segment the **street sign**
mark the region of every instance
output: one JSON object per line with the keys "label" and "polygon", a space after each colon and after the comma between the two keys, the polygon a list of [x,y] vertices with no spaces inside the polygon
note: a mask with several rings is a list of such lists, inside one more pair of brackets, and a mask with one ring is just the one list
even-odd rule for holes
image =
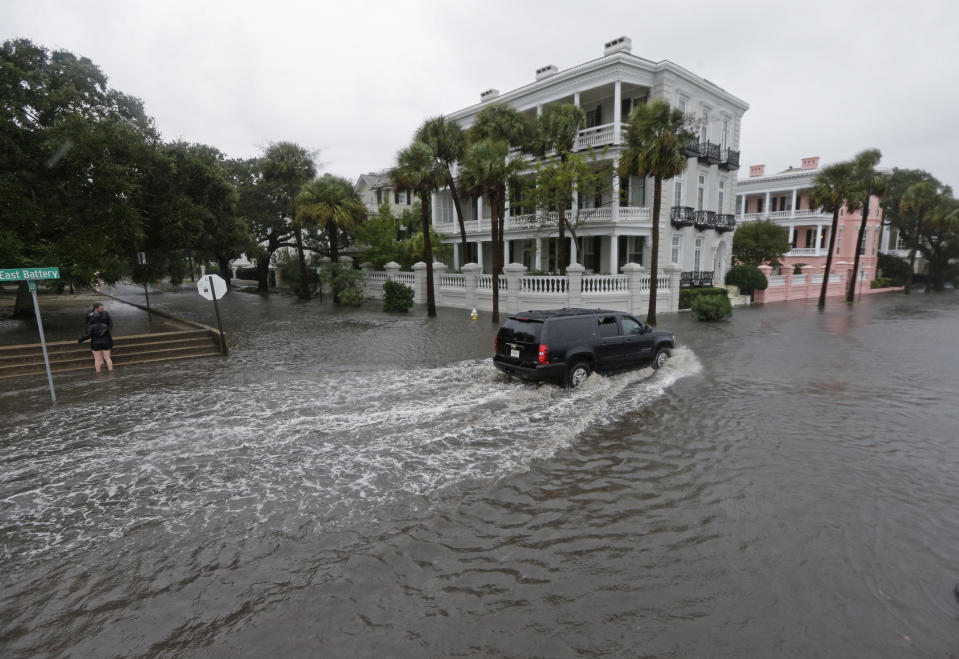
{"label": "street sign", "polygon": [[139,265],[145,265],[147,262],[146,256],[145,252],[138,252],[137,255],[137,261]]}
{"label": "street sign", "polygon": [[9,281],[31,281],[53,279],[60,279],[59,267],[35,267],[33,268],[0,269],[0,282]]}
{"label": "street sign", "polygon": [[214,294],[216,299],[222,299],[227,293],[226,281],[218,275],[205,275],[199,279],[197,285],[198,291],[201,296],[208,300],[214,300]]}

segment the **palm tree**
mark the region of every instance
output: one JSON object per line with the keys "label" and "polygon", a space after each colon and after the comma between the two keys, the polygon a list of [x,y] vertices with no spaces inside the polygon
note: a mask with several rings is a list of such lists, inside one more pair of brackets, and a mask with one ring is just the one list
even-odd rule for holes
{"label": "palm tree", "polygon": [[460,232],[462,258],[466,259],[468,252],[468,245],[464,219],[461,208],[461,201],[454,174],[455,163],[462,159],[466,146],[466,135],[456,122],[447,120],[440,116],[426,120],[416,133],[414,139],[425,143],[431,147],[435,156],[444,166],[445,183],[449,186]]}
{"label": "palm tree", "polygon": [[424,243],[424,258],[427,268],[426,275],[428,316],[436,317],[435,295],[433,277],[433,257],[430,233],[431,195],[445,180],[441,166],[432,148],[425,142],[414,140],[408,147],[400,152],[397,157],[398,162],[397,167],[392,170],[390,175],[393,185],[398,188],[414,190],[420,198],[423,237]]}
{"label": "palm tree", "polygon": [[940,203],[940,196],[938,186],[934,181],[923,181],[910,186],[903,195],[900,204],[900,214],[912,220],[908,223],[916,228],[912,237],[909,258],[909,274],[904,284],[904,294],[911,293],[913,273],[915,272],[915,260],[923,229],[923,223]]}
{"label": "palm tree", "polygon": [[[289,142],[280,142],[269,145],[260,163],[263,180],[278,184],[285,198],[287,216],[295,220],[296,212],[297,196],[302,186],[316,176],[316,167],[313,154],[297,144]],[[294,227],[294,236],[299,260],[300,278],[300,289],[298,294],[301,299],[310,300],[310,292],[303,243],[302,232],[299,227]]]}
{"label": "palm tree", "polygon": [[824,308],[838,227],[839,212],[848,198],[851,203],[859,204],[850,197],[853,190],[853,164],[850,160],[825,167],[816,177],[813,187],[809,189],[808,197],[811,207],[819,207],[828,212],[832,212],[832,219],[827,257],[818,304],[820,308]]}
{"label": "palm tree", "polygon": [[[571,104],[562,104],[547,107],[537,122],[537,131],[535,143],[535,154],[541,158],[553,150],[559,158],[559,171],[565,169],[580,129],[585,123],[585,113],[582,109]],[[554,199],[558,226],[557,263],[561,272],[565,272],[566,262],[566,210],[572,200],[572,185],[567,191],[565,187]],[[567,180],[573,178],[566,176]]]}
{"label": "palm tree", "polygon": [[638,106],[630,115],[625,150],[620,161],[620,175],[637,174],[641,176],[652,176],[654,180],[654,191],[652,217],[652,238],[650,268],[650,290],[649,305],[646,323],[656,325],[656,314],[660,217],[663,180],[674,178],[686,170],[688,160],[679,150],[696,138],[690,127],[691,119],[660,98],[649,103]]}
{"label": "palm tree", "polygon": [[882,196],[885,191],[886,176],[875,169],[881,157],[881,153],[877,148],[860,152],[853,161],[853,177],[861,195],[862,200],[859,204],[862,216],[858,232],[857,249],[855,250],[854,263],[846,298],[847,302],[854,302],[855,289],[859,266],[861,252],[864,251],[864,241],[871,196]]}
{"label": "palm tree", "polygon": [[507,187],[510,181],[517,175],[524,165],[522,160],[510,158],[508,141],[484,138],[471,145],[467,150],[461,163],[460,176],[462,185],[474,195],[481,194],[489,200],[491,211],[491,238],[493,246],[492,265],[492,301],[493,307],[491,318],[492,323],[499,323],[499,277],[503,267],[503,237],[505,226],[504,212]]}
{"label": "palm tree", "polygon": [[315,225],[326,231],[329,247],[329,256],[334,263],[338,262],[338,245],[341,231],[350,230],[365,217],[365,208],[349,180],[328,173],[304,185],[298,197],[297,219],[301,226]]}

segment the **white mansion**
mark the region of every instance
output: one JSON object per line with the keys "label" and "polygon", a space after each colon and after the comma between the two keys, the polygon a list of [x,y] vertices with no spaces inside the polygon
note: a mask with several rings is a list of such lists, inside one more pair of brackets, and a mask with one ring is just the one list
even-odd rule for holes
{"label": "white mansion", "polygon": [[[505,94],[492,89],[482,93],[479,104],[446,115],[468,129],[480,111],[491,102],[506,103],[533,119],[551,104],[572,103],[586,111],[586,127],[579,132],[575,149],[584,150],[594,146],[616,173],[631,108],[658,97],[697,119],[699,138],[684,150],[690,161],[684,174],[663,184],[663,199],[660,222],[660,265],[692,273],[714,274],[720,283],[730,263],[731,231],[734,227],[741,118],[749,105],[714,84],[669,61],[652,62],[631,54],[631,39],[622,36],[606,44],[603,57],[559,72],[554,65],[538,69],[535,82]],[[567,250],[571,264],[579,259],[588,273],[618,274],[626,263],[634,262],[648,267],[651,249],[653,181],[633,176],[626,180],[613,173],[607,187],[596,194],[577,198],[566,214],[577,235]],[[434,193],[432,208],[434,227],[454,248],[452,269],[460,269],[465,262],[477,262],[485,273],[491,272],[490,209],[486,199],[465,200],[462,205],[471,254],[460,254],[460,235],[449,190]],[[556,224],[524,208],[513,214],[507,207],[506,223],[507,263],[519,263],[534,271],[556,271]],[[684,273],[687,283],[699,277]]]}

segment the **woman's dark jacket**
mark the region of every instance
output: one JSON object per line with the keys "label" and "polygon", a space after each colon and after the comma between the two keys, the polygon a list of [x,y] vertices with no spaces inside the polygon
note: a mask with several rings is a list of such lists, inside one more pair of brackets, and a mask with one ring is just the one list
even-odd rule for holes
{"label": "woman's dark jacket", "polygon": [[112,350],[113,346],[113,342],[111,333],[113,324],[108,312],[104,311],[97,313],[90,312],[87,316],[85,334],[79,340],[80,343],[87,339],[91,339],[91,350]]}

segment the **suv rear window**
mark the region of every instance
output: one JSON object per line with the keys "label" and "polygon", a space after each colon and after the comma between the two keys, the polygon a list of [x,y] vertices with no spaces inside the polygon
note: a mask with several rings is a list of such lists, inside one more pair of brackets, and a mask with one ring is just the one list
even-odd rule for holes
{"label": "suv rear window", "polygon": [[506,340],[516,341],[526,343],[539,343],[539,339],[543,325],[542,321],[523,318],[508,318],[500,330],[500,336]]}
{"label": "suv rear window", "polygon": [[550,345],[565,345],[587,341],[592,337],[595,320],[589,316],[581,317],[557,318],[549,320],[547,339]]}

